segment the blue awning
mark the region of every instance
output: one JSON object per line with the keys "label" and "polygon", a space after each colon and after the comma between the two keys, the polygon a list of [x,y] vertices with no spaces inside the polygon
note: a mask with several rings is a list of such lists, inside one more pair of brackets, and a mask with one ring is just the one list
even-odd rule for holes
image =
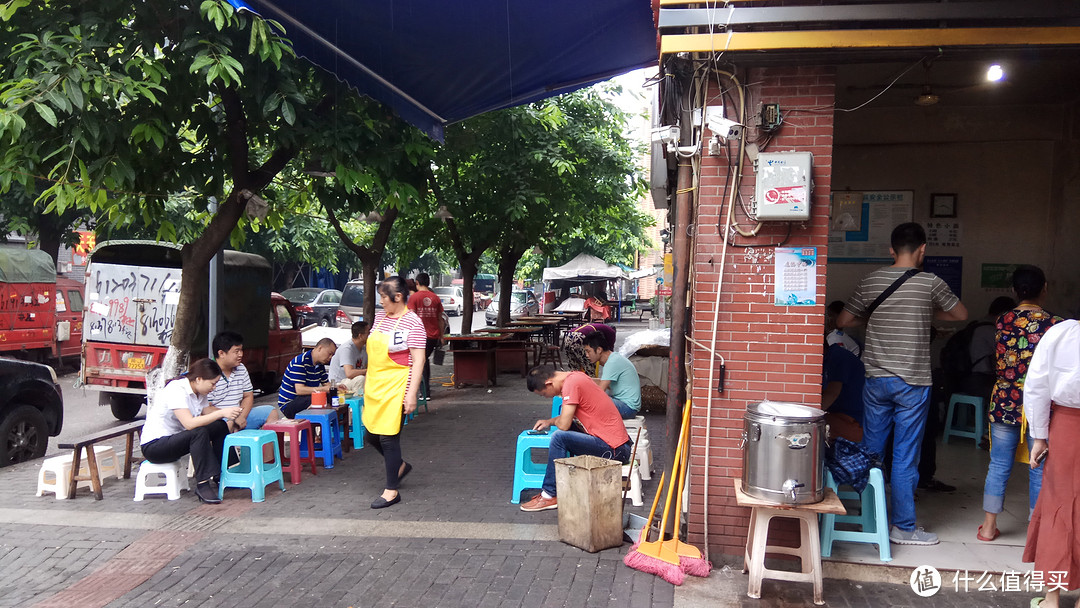
{"label": "blue awning", "polygon": [[298,54],[339,77],[362,93],[393,107],[406,120],[441,141],[445,125],[492,110],[526,103],[571,91],[657,61],[656,32],[649,0],[321,0],[229,0],[236,8],[247,9],[282,23]]}

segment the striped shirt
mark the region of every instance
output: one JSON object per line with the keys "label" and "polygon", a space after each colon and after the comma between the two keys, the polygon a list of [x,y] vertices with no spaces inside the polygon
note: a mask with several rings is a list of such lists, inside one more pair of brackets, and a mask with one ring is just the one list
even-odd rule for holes
{"label": "striped shirt", "polygon": [[[909,279],[880,305],[867,322],[866,339],[862,358],[866,368],[867,377],[898,377],[911,386],[931,386],[930,329],[935,309],[949,311],[960,302],[943,280],[932,273],[921,272]],[[865,318],[867,309],[874,300],[909,268],[891,267],[879,268],[864,277],[846,304],[845,309],[856,317]]]}
{"label": "striped shirt", "polygon": [[293,358],[288,365],[283,376],[278,398],[278,407],[282,408],[288,403],[297,397],[295,390],[295,385],[300,384],[311,387],[316,387],[328,382],[328,375],[325,365],[313,363],[312,352],[309,350]]}
{"label": "striped shirt", "polygon": [[239,406],[246,392],[253,392],[253,386],[249,374],[244,365],[240,364],[227,376],[223,373],[215,387],[207,397],[210,404],[220,408]]}

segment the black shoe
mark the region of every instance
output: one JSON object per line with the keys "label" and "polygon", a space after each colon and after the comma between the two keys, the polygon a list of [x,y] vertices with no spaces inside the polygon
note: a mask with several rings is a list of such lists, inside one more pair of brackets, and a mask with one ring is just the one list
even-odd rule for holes
{"label": "black shoe", "polygon": [[401,495],[399,492],[393,499],[387,500],[381,496],[371,503],[371,509],[380,509],[384,508],[389,507],[398,503],[401,501]]}
{"label": "black shoe", "polygon": [[204,483],[198,483],[195,488],[194,493],[200,502],[208,504],[219,504],[223,501],[218,497],[217,493],[213,491],[209,482]]}
{"label": "black shoe", "polygon": [[956,491],[956,487],[939,481],[935,479],[931,479],[925,483],[921,481],[918,484],[918,488],[931,492],[952,492]]}
{"label": "black shoe", "polygon": [[403,480],[412,470],[412,465],[406,462],[404,464],[404,468],[403,472],[399,476],[399,482]]}

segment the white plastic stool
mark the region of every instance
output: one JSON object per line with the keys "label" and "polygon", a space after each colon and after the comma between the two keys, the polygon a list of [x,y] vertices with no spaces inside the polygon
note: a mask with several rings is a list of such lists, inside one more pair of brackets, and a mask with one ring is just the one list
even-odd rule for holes
{"label": "white plastic stool", "polygon": [[[39,473],[36,496],[42,496],[45,491],[53,492],[58,500],[66,498],[71,478],[71,467],[72,455],[61,455],[45,459],[42,463]],[[108,445],[94,446],[95,457],[98,464],[99,474],[103,476],[112,475],[118,479],[122,478],[118,459],[113,448]],[[85,448],[80,467],[81,475],[88,475],[89,471],[85,457]],[[91,487],[90,481],[79,481],[77,487]]]}
{"label": "white plastic stool", "polygon": [[645,438],[643,433],[643,437],[638,443],[636,447],[635,459],[640,468],[640,476],[642,480],[651,480],[651,473],[652,455],[650,442]]}
{"label": "white plastic stool", "polygon": [[642,485],[642,480],[639,468],[636,463],[632,463],[622,466],[622,477],[629,477],[630,487],[626,494],[631,500],[633,506],[643,506]]}
{"label": "white plastic stool", "polygon": [[[188,478],[185,472],[186,462],[182,459],[171,463],[157,464],[147,461],[143,461],[139,468],[136,481],[136,487],[134,501],[142,501],[147,494],[166,494],[169,500],[179,500],[181,490],[189,490]],[[164,478],[164,483],[151,485],[147,483],[152,476],[157,482],[159,474]]]}

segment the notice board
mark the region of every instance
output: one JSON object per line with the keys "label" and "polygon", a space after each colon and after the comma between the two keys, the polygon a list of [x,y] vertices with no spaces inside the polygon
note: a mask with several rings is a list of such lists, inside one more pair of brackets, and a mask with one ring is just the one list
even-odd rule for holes
{"label": "notice board", "polygon": [[[913,220],[913,190],[892,191],[834,192],[830,226],[828,260],[832,263],[891,263],[892,259],[889,253],[891,232],[899,224]],[[861,205],[856,202],[861,193]]]}

